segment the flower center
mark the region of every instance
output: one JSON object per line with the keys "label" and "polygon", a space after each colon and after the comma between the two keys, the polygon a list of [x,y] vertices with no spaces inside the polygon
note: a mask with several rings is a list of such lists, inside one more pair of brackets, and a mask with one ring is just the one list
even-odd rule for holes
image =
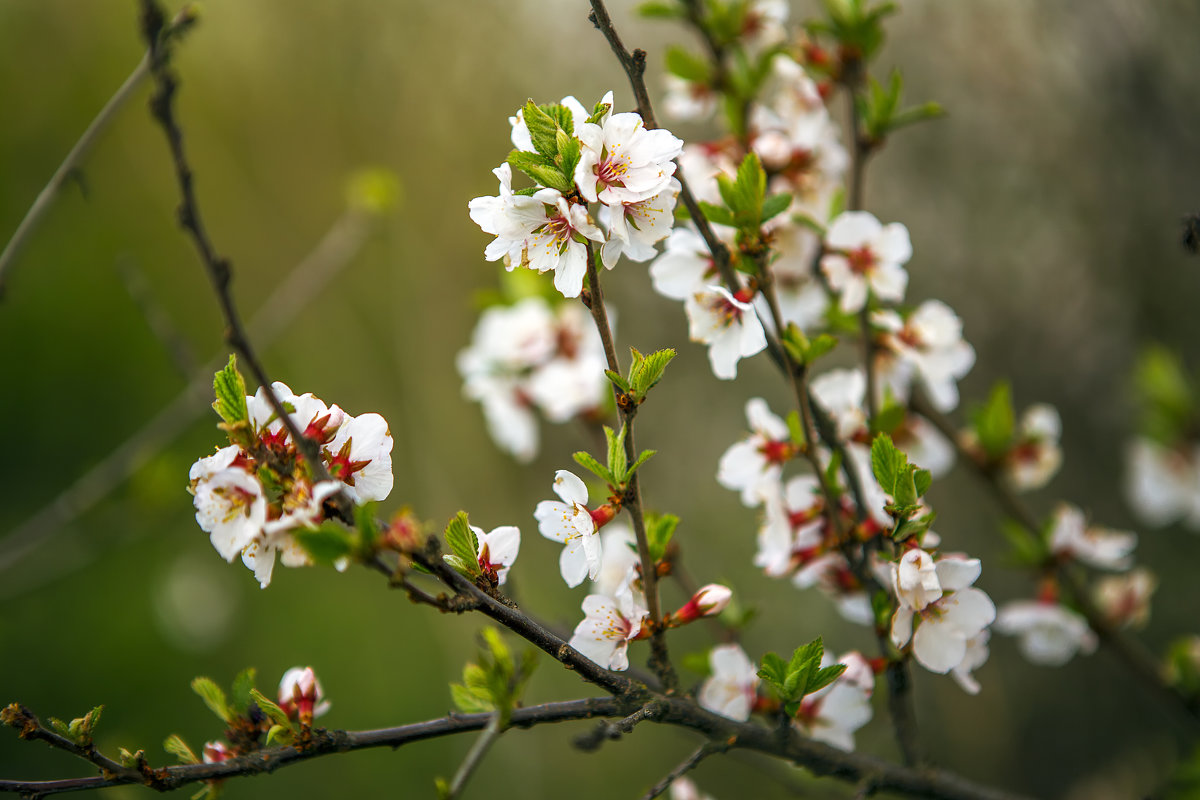
{"label": "flower center", "polygon": [[851,270],[858,274],[865,274],[873,268],[877,262],[877,258],[869,246],[864,246],[853,250],[847,251],[846,255]]}

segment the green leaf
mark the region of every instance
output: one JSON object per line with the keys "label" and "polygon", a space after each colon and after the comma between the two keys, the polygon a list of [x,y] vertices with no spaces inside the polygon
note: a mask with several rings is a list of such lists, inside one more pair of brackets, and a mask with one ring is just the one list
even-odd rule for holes
{"label": "green leaf", "polygon": [[838,663],[818,670],[809,682],[806,690],[806,694],[810,694],[816,692],[832,683],[843,674],[847,667],[847,665]]}
{"label": "green leaf", "polygon": [[819,637],[809,643],[798,647],[794,652],[788,664],[788,674],[785,682],[786,700],[799,700],[810,691],[809,686],[820,667],[820,663],[824,653],[823,640]]}
{"label": "green leaf", "polygon": [[793,198],[791,194],[787,193],[783,193],[773,195],[765,200],[762,207],[762,215],[761,222],[765,222],[773,218],[787,209],[791,204]]}
{"label": "green leaf", "polygon": [[672,514],[657,514],[647,513],[646,518],[646,532],[648,549],[652,560],[656,563],[664,558],[670,541],[679,522],[679,518]]}
{"label": "green leaf", "polygon": [[[580,140],[566,130],[560,129],[557,133],[557,143],[559,151],[558,164],[560,171],[564,178],[574,184],[573,175],[581,157],[581,150],[582,146]],[[569,122],[566,129],[571,129]]]}
{"label": "green leaf", "polygon": [[890,437],[886,434],[880,433],[874,438],[871,448],[871,461],[873,474],[880,485],[886,493],[895,497],[898,485],[907,464],[907,457],[895,447]]}
{"label": "green leaf", "polygon": [[666,68],[668,72],[692,83],[707,84],[712,80],[712,68],[707,59],[697,56],[678,46],[672,46],[667,49],[665,58]]}
{"label": "green leaf", "polygon": [[251,695],[252,699],[262,712],[276,725],[282,726],[289,731],[293,730],[291,722],[288,716],[275,702],[268,698],[256,689],[251,689]]}
{"label": "green leaf", "polygon": [[623,484],[628,478],[626,457],[624,451],[624,442],[626,434],[626,429],[623,423],[620,432],[615,434],[611,428],[607,426],[603,428],[607,442],[608,471],[613,475],[616,484]]}
{"label": "green leaf", "polygon": [[179,735],[172,734],[164,741],[163,746],[166,751],[175,756],[181,764],[197,764],[202,762]]}
{"label": "green leaf", "polygon": [[227,723],[231,722],[234,716],[228,705],[224,691],[213,681],[209,678],[201,676],[194,679],[191,684],[192,689],[205,703],[213,713]]}
{"label": "green leaf", "polygon": [[653,19],[680,19],[686,17],[686,11],[676,3],[668,2],[661,2],[657,0],[650,0],[639,5],[636,12],[644,18]]}
{"label": "green leaf", "polygon": [[918,497],[923,496],[931,486],[932,478],[930,471],[926,469],[918,469],[913,473],[913,477],[916,493]]}
{"label": "green leaf", "polygon": [[246,397],[245,381],[237,368],[236,355],[230,355],[227,365],[215,374],[213,387],[216,398],[212,407],[225,423],[232,425],[249,419]]}
{"label": "green leaf", "polygon": [[444,562],[461,574],[469,578],[475,577],[478,573],[477,559],[474,563],[476,564],[476,571],[472,571],[471,565],[472,561],[465,561],[459,557],[454,555],[444,554],[442,557]]}
{"label": "green leaf", "polygon": [[548,158],[537,154],[516,150],[512,150],[507,159],[508,163],[514,168],[519,170],[541,185],[556,189],[562,192],[570,191],[574,182],[569,182],[558,165]]}
{"label": "green leaf", "polygon": [[237,714],[242,715],[246,713],[252,700],[252,691],[255,687],[256,671],[253,667],[242,670],[235,678],[232,687],[232,709]]}
{"label": "green leaf", "polygon": [[727,208],[704,201],[700,201],[699,206],[706,219],[716,224],[733,227],[735,223],[732,212]]}
{"label": "green leaf", "polygon": [[332,520],[327,520],[315,529],[301,528],[291,531],[292,537],[311,558],[318,564],[329,566],[341,559],[350,556],[357,550],[357,535],[340,523]]}
{"label": "green leaf", "polygon": [[1141,426],[1144,433],[1166,446],[1175,446],[1193,425],[1196,415],[1192,389],[1187,378],[1187,372],[1179,356],[1162,346],[1152,344],[1141,353],[1134,371],[1134,383],[1143,408]]}
{"label": "green leaf", "polygon": [[810,365],[818,359],[831,351],[836,347],[838,340],[835,336],[827,333],[821,333],[812,339],[807,353],[805,363]]}
{"label": "green leaf", "polygon": [[267,733],[265,743],[269,746],[274,743],[278,743],[282,745],[290,744],[294,738],[294,732],[290,726],[286,726],[279,724],[274,724],[269,729]]}
{"label": "green leaf", "polygon": [[462,562],[461,566],[452,564],[457,569],[472,577],[482,574],[478,563],[478,540],[476,534],[471,530],[467,513],[460,510],[448,523],[444,535],[448,546],[453,554]]}
{"label": "green leaf", "polygon": [[579,451],[573,454],[574,460],[583,467],[593,473],[599,478],[609,484],[615,484],[618,482],[612,474],[605,466],[601,464],[590,454],[585,451]]}
{"label": "green leaf", "polygon": [[790,439],[793,444],[799,447],[804,445],[806,440],[802,421],[798,411],[792,410],[787,414],[786,421],[789,431]]}
{"label": "green leaf", "polygon": [[553,120],[557,128],[555,133],[556,137],[556,145],[561,140],[558,136],[559,133],[569,132],[574,130],[573,119],[573,114],[569,108],[561,104],[543,104],[538,107]]}
{"label": "green leaf", "polygon": [[605,369],[605,375],[609,381],[621,391],[628,394],[631,390],[631,387],[627,381],[618,373],[614,371]]}
{"label": "green leaf", "polygon": [[672,348],[658,350],[644,357],[631,347],[632,352],[637,354],[634,358],[634,363],[630,370],[632,387],[639,400],[644,398],[647,394],[661,379],[667,366],[677,356],[677,351]]}
{"label": "green leaf", "polygon": [[980,445],[989,458],[996,459],[1004,455],[1012,444],[1015,428],[1014,413],[1011,396],[1011,389],[1007,382],[1002,381],[995,384],[984,406],[976,409],[973,415],[973,425]]}
{"label": "green leaf", "polygon": [[522,117],[529,130],[533,146],[537,152],[551,159],[557,155],[557,132],[559,127],[555,119],[531,100],[528,100],[522,111]]}
{"label": "green leaf", "polygon": [[135,752],[131,752],[127,749],[123,747],[119,747],[118,751],[119,755],[119,762],[123,767],[137,768],[142,761],[144,761],[145,755],[144,750],[138,750]]}
{"label": "green leaf", "polygon": [[640,453],[632,464],[628,467],[626,478],[630,477],[635,473],[637,469],[657,453],[657,450],[645,450]]}
{"label": "green leaf", "polygon": [[781,697],[785,699],[784,686],[788,672],[788,664],[779,656],[772,651],[764,655],[757,675],[772,686]]}
{"label": "green leaf", "polygon": [[450,688],[452,700],[456,708],[463,713],[478,713],[494,711],[495,707],[489,696],[481,694],[461,684],[451,684]]}

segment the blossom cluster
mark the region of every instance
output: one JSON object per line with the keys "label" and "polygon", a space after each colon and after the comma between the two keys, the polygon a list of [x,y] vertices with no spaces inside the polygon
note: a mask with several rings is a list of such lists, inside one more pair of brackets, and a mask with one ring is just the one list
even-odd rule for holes
{"label": "blossom cluster", "polygon": [[605,401],[609,385],[604,376],[605,360],[601,339],[582,305],[563,303],[555,305],[537,296],[523,299],[514,304],[489,306],[481,315],[469,346],[458,353],[457,368],[463,379],[463,394],[482,405],[489,433],[499,447],[524,463],[535,457],[539,446],[538,415],[557,424],[582,416],[597,416]]}
{"label": "blossom cluster", "polygon": [[263,588],[269,585],[277,556],[286,567],[306,566],[313,562],[292,534],[299,529],[317,527],[327,516],[325,502],[340,492],[357,505],[382,500],[390,494],[393,484],[391,456],[393,441],[385,419],[375,412],[352,417],[336,405],[327,405],[310,393],[296,396],[287,385],[276,381],[271,388],[299,432],[318,443],[321,460],[334,480],[316,481],[310,474],[285,423],[275,412],[264,388],[245,398],[249,419],[249,437],[194,462],[189,474],[189,490],[194,496],[196,518],[220,556],[230,563],[240,554],[244,564],[252,570]]}

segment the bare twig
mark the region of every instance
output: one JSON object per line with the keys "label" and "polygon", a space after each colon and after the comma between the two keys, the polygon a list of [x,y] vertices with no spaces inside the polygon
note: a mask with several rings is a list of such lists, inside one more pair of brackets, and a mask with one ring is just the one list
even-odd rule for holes
{"label": "bare twig", "polygon": [[696,767],[699,763],[712,754],[725,751],[729,747],[723,743],[706,742],[698,748],[686,759],[657,783],[643,796],[643,800],[653,800],[666,792],[672,783],[682,776]]}
{"label": "bare twig", "polygon": [[[6,292],[7,273],[62,188],[81,167],[92,147],[119,112],[150,75],[150,55],[146,54],[131,73],[102,108],[67,154],[47,184],[41,191],[0,254],[0,298]],[[164,29],[163,35],[178,39],[190,29],[197,19],[191,5],[184,7]]]}
{"label": "bare twig", "polygon": [[490,720],[480,735],[473,744],[453,778],[443,800],[452,800],[460,795],[468,779],[478,768],[487,752],[503,732],[500,712],[493,712]]}

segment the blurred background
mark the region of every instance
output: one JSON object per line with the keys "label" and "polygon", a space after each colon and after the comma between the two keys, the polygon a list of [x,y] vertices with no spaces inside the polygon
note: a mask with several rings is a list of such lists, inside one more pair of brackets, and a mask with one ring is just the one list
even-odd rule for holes
{"label": "blurred background", "polygon": [[[314,665],[334,705],[323,724],[359,730],[442,716],[483,621],[414,607],[373,573],[280,569],[266,592],[242,566],[223,564],[195,523],[186,484],[189,465],[222,441],[204,396],[187,404],[192,420],[171,443],[138,449],[147,463],[70,524],[20,527],[177,398],[195,365],[223,355],[222,324],[203,271],[175,221],[177,197],[164,140],[145,110],[145,87],[121,113],[58,199],[12,270],[0,309],[0,357],[10,454],[0,467],[0,697],[67,720],[105,703],[99,746],[145,750],[152,763],[168,763],[161,740],[178,732],[197,749],[222,730],[187,686],[196,674],[227,684],[243,666],[256,666],[267,694],[289,666]],[[496,287],[496,269],[481,256],[489,238],[467,219],[467,200],[496,192],[492,170],[510,151],[508,117],[529,97],[547,103],[571,93],[588,102],[613,87],[619,110],[633,106],[624,77],[580,2],[311,2],[210,0],[199,25],[178,49],[179,106],[203,212],[218,250],[233,260],[237,300],[251,317],[346,213],[346,181],[361,166],[383,166],[399,176],[403,200],[331,260],[344,268],[301,309],[282,308],[284,325],[260,348],[272,376],[355,413],[382,412],[394,435],[395,488],[384,511],[409,504],[426,520],[444,520],[462,507],[484,528],[517,523],[526,535],[515,577],[523,605],[569,629],[578,619],[582,590],[566,590],[555,569],[559,548],[538,536],[531,512],[574,450],[590,445],[583,429],[544,426],[541,457],[523,468],[491,446],[479,407],[462,398],[453,356],[470,341],[478,293]],[[884,221],[904,221],[914,242],[909,299],[942,298],[961,315],[979,361],[962,385],[966,406],[983,398],[995,378],[1011,378],[1018,408],[1043,400],[1062,410],[1066,461],[1059,478],[1031,499],[1039,513],[1068,498],[1110,527],[1135,526],[1121,498],[1121,451],[1136,425],[1128,375],[1140,345],[1160,340],[1196,363],[1200,266],[1180,247],[1180,216],[1198,209],[1200,6],[1179,0],[1045,4],[1026,0],[903,1],[879,67],[902,66],[909,100],[942,102],[950,116],[896,136],[870,165],[866,205]],[[1055,670],[1026,664],[1011,639],[995,637],[978,697],[967,697],[951,680],[914,670],[921,736],[937,762],[979,780],[1051,798],[1140,797],[1160,783],[1186,742],[1168,714],[1103,651]],[[822,636],[830,650],[874,650],[869,631],[840,622],[824,597],[761,578],[751,564],[757,515],[713,482],[718,456],[743,433],[743,400],[757,393],[782,408],[788,396],[765,356],[743,363],[737,384],[715,381],[676,304],[652,294],[644,266],[623,263],[605,285],[619,312],[619,349],[679,347],[680,355],[640,419],[639,445],[660,450],[642,477],[647,504],[682,516],[678,537],[698,581],[726,580],[758,615],[745,640],[753,657]],[[70,146],[143,55],[134,3],[105,0],[10,0],[0,4],[0,235],[5,242]],[[467,796],[635,798],[696,747],[690,735],[648,726],[590,756],[567,745],[582,724],[506,734],[486,762]],[[434,776],[451,776],[471,743],[468,736],[322,759],[226,787],[231,797],[432,796]],[[999,602],[1033,593],[1026,574],[1005,569],[996,508],[968,473],[956,473],[931,490],[944,540],[984,559],[982,586]],[[1173,635],[1196,630],[1198,536],[1176,528],[1143,533],[1138,554],[1163,580],[1144,640],[1158,652]],[[715,798],[789,796],[755,758],[710,759],[694,775]],[[90,773],[83,763],[0,733],[0,777],[34,779]],[[626,44],[649,50],[652,89],[660,89],[665,44],[696,44],[679,26],[635,19],[630,2],[611,4]],[[544,659],[526,699],[529,704],[592,693]],[[859,750],[896,757],[880,691],[876,719],[858,734]],[[675,653],[703,651],[706,632],[698,625],[673,639]],[[809,785],[804,796],[848,796],[852,790],[826,782]],[[108,798],[144,796],[143,788],[107,789]],[[814,13],[814,3],[793,2],[794,20]],[[675,130],[687,139],[712,133],[695,125]],[[785,781],[806,781],[802,772],[777,765]]]}

